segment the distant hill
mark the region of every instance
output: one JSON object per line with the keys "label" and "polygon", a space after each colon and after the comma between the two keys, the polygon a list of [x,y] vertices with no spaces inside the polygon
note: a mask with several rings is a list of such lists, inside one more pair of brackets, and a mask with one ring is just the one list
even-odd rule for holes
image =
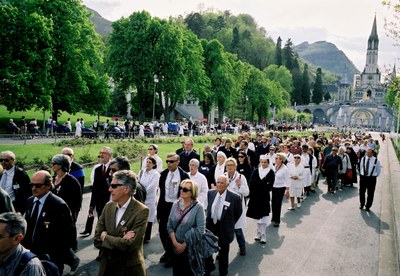
{"label": "distant hill", "polygon": [[334,44],[324,41],[319,41],[311,44],[304,42],[294,47],[293,46],[293,50],[298,53],[301,58],[310,63],[316,66],[320,67],[324,70],[330,71],[339,76],[347,78],[347,83],[352,83],[354,74],[360,73],[359,71],[343,52],[337,48]]}
{"label": "distant hill", "polygon": [[96,32],[101,35],[106,35],[111,33],[112,32],[112,28],[111,26],[112,22],[102,17],[98,12],[87,7],[87,10],[93,14],[93,16],[89,19],[94,23]]}

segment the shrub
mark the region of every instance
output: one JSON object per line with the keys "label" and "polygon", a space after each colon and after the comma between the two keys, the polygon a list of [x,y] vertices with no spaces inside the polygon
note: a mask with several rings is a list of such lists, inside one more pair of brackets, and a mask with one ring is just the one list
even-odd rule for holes
{"label": "shrub", "polygon": [[146,151],[144,147],[135,143],[133,143],[129,141],[121,140],[123,141],[118,141],[116,146],[115,149],[115,156],[125,156],[130,159],[132,159],[137,157],[141,155],[145,155]]}

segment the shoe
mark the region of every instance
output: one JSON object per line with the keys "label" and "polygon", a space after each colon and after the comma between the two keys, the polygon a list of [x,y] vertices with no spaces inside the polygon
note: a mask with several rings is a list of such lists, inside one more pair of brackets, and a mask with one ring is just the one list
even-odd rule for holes
{"label": "shoe", "polygon": [[263,234],[262,233],[260,243],[262,244],[266,244],[266,236],[267,235]]}
{"label": "shoe", "polygon": [[342,188],[339,188],[339,191],[342,191]]}
{"label": "shoe", "polygon": [[275,227],[279,227],[279,223],[276,223],[275,221],[274,226]]}
{"label": "shoe", "polygon": [[80,260],[77,256],[76,258],[73,265],[72,264],[71,269],[69,275],[75,275],[76,272],[78,268],[80,263]]}
{"label": "shoe", "polygon": [[240,252],[239,252],[241,256],[245,256],[246,254],[246,248],[240,248]]}
{"label": "shoe", "polygon": [[259,232],[258,231],[254,239],[255,241],[259,241],[261,238],[261,233]]}
{"label": "shoe", "polygon": [[160,258],[160,262],[163,263],[167,262],[168,258],[169,259],[166,253],[166,251]]}
{"label": "shoe", "polygon": [[209,265],[209,266],[205,268],[205,272],[204,274],[205,276],[209,276],[213,270],[214,271],[216,268],[216,267],[214,263],[211,264],[213,265]]}
{"label": "shoe", "polygon": [[315,190],[311,190],[312,193],[316,193],[316,191]]}
{"label": "shoe", "polygon": [[293,207],[289,207],[288,210],[294,211],[296,209]]}
{"label": "shoe", "polygon": [[173,262],[172,259],[168,258],[165,263],[164,266],[166,268],[171,268],[173,266]]}
{"label": "shoe", "polygon": [[360,204],[359,209],[363,209],[363,205],[362,207]]}
{"label": "shoe", "polygon": [[150,241],[151,240],[144,240],[144,244],[148,244]]}
{"label": "shoe", "polygon": [[370,210],[371,209],[366,207],[365,210],[365,211],[369,212]]}
{"label": "shoe", "polygon": [[300,208],[301,207],[301,203],[297,203],[297,207]]}
{"label": "shoe", "polygon": [[85,232],[80,232],[80,235],[83,236],[89,236],[92,234],[89,232],[83,231]]}

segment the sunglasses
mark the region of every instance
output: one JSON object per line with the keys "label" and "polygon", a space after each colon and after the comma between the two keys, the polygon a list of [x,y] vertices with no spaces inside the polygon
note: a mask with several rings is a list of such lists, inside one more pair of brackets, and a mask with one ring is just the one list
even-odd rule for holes
{"label": "sunglasses", "polygon": [[339,150],[333,149],[331,150],[333,151],[337,151]]}
{"label": "sunglasses", "polygon": [[69,156],[70,157],[74,154],[63,154]]}
{"label": "sunglasses", "polygon": [[36,188],[40,188],[46,184],[40,183],[31,183],[29,184],[31,188],[35,187]]}
{"label": "sunglasses", "polygon": [[124,186],[123,184],[110,184],[110,186],[112,189],[116,189],[117,187]]}
{"label": "sunglasses", "polygon": [[299,157],[294,157],[294,159],[302,159]]}
{"label": "sunglasses", "polygon": [[52,163],[53,167],[55,165],[61,165],[58,163]]}
{"label": "sunglasses", "polygon": [[238,156],[238,158],[244,158],[246,156]]}
{"label": "sunglasses", "polygon": [[190,192],[192,190],[185,188],[187,187],[182,187],[184,188],[180,187],[180,190],[186,193],[186,192]]}
{"label": "sunglasses", "polygon": [[152,148],[148,148],[148,150],[155,150]]}
{"label": "sunglasses", "polygon": [[166,163],[174,163],[178,160],[166,160]]}
{"label": "sunglasses", "polygon": [[8,162],[12,159],[8,159],[7,158],[3,159],[0,159],[0,162]]}

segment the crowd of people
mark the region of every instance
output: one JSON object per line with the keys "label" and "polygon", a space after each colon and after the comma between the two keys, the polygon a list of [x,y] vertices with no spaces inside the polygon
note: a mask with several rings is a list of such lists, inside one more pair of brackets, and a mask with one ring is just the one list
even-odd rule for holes
{"label": "crowd of people", "polygon": [[[94,216],[98,217],[94,235],[94,246],[99,249],[100,275],[146,275],[143,250],[143,244],[151,242],[153,224],[157,219],[159,236],[164,252],[159,261],[167,267],[173,267],[173,275],[208,275],[217,268],[213,258],[218,251],[218,267],[220,276],[228,274],[230,244],[236,238],[241,256],[246,256],[246,239],[244,233],[247,223],[257,224],[254,239],[262,244],[267,244],[267,226],[279,227],[281,222],[282,203],[285,196],[289,201],[288,213],[301,207],[302,202],[317,191],[321,177],[326,177],[328,194],[341,193],[345,187],[359,183],[360,208],[369,211],[372,205],[376,181],[381,169],[378,158],[379,144],[368,135],[362,137],[354,134],[335,133],[328,137],[323,133],[295,137],[273,131],[254,137],[245,131],[234,140],[225,137],[215,138],[213,145],[206,145],[203,152],[195,152],[193,139],[183,139],[182,147],[168,154],[164,163],[158,155],[160,148],[154,144],[148,145],[148,154],[144,159],[139,172],[132,172],[129,160],[123,156],[114,157],[111,147],[103,147],[99,153],[99,163],[95,165],[90,176],[92,188],[85,230],[79,234],[87,237],[93,233]],[[64,148],[60,153],[53,156],[50,169],[42,169],[34,173],[31,180],[24,170],[15,165],[16,157],[12,151],[5,151],[0,154],[0,161],[2,168],[0,183],[0,244],[5,239],[10,239],[5,250],[0,250],[0,275],[12,275],[17,268],[19,260],[28,249],[38,256],[48,254],[61,273],[67,264],[73,274],[78,269],[80,261],[75,252],[78,246],[76,223],[81,207],[85,175],[81,165],[75,162],[73,148]],[[39,275],[45,275],[40,262],[32,259],[23,269],[25,276],[34,271]]]}

